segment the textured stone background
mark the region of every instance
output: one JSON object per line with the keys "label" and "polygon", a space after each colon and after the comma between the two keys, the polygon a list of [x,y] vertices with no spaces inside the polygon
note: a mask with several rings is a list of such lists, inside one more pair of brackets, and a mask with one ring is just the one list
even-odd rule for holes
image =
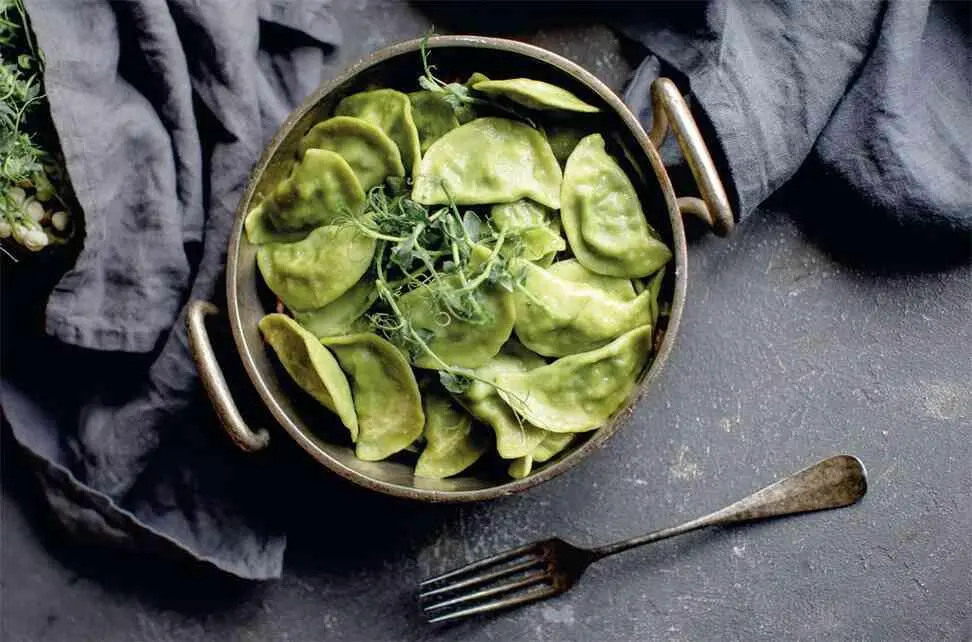
{"label": "textured stone background", "polygon": [[[79,549],[56,534],[25,502],[15,502],[8,489],[23,480],[16,461],[5,456],[2,513],[2,620],[0,636],[5,642],[73,642],[217,640],[264,641],[522,640],[579,641],[678,640],[957,640],[970,638],[970,427],[972,416],[972,272],[967,268],[932,268],[908,257],[906,248],[881,251],[882,237],[845,226],[805,207],[805,200],[791,191],[742,224],[730,241],[705,237],[690,244],[688,300],[679,343],[657,387],[644,397],[635,421],[580,467],[525,495],[485,505],[431,508],[373,497],[312,472],[303,494],[310,506],[295,521],[283,580],[247,586],[188,570]],[[703,513],[836,451],[858,454],[869,468],[871,489],[863,503],[853,508],[730,530],[694,534],[600,563],[567,595],[544,604],[439,632],[423,626],[415,610],[412,588],[422,576],[523,541],[554,533],[586,545],[628,536]],[[335,70],[387,43],[423,34],[432,21],[440,31],[494,31],[536,43],[575,59],[619,91],[631,67],[610,31],[602,27],[577,25],[592,18],[557,14],[557,27],[524,26],[514,33],[490,25],[509,25],[508,8],[467,4],[456,12],[442,6],[346,0],[336,5],[347,42],[334,61]]]}

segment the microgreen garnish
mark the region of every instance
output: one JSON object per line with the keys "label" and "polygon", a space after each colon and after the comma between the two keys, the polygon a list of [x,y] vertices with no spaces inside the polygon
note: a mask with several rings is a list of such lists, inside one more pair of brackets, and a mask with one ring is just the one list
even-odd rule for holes
{"label": "microgreen garnish", "polygon": [[507,115],[527,123],[532,127],[538,128],[536,123],[523,111],[516,106],[505,101],[477,92],[472,88],[459,82],[446,83],[435,75],[435,65],[430,63],[430,53],[427,45],[430,34],[426,34],[421,41],[420,50],[423,68],[423,75],[419,76],[418,81],[421,88],[438,94],[458,114],[472,106],[486,107],[503,112]]}
{"label": "microgreen garnish", "polygon": [[[53,243],[63,242],[69,231],[70,223],[64,199],[58,194],[55,186],[63,184],[59,160],[45,149],[48,140],[40,141],[37,130],[51,127],[43,110],[37,109],[45,103],[40,80],[43,70],[43,56],[33,39],[22,0],[0,0],[0,53],[4,62],[0,65],[0,241],[9,237],[27,249],[37,251]],[[0,244],[0,250],[12,258],[12,254]]]}
{"label": "microgreen garnish", "polygon": [[417,289],[425,289],[433,306],[436,326],[445,327],[456,322],[474,325],[486,325],[495,322],[485,301],[489,290],[496,287],[511,293],[523,281],[523,270],[501,251],[505,244],[517,242],[516,236],[496,230],[473,210],[461,210],[450,195],[448,204],[429,208],[412,200],[407,190],[380,185],[368,191],[364,213],[346,212],[344,223],[377,240],[372,270],[379,301],[367,317],[373,329],[397,346],[413,361],[424,356],[436,364],[442,385],[457,394],[466,390],[473,380],[495,385],[478,377],[471,370],[449,365],[432,349],[435,331],[413,325],[399,303],[403,296]]}

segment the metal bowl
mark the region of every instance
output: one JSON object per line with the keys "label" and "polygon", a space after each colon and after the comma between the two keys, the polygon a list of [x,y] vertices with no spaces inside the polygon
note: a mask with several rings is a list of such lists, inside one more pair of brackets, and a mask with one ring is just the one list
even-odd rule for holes
{"label": "metal bowl", "polygon": [[[228,315],[239,356],[261,399],[289,436],[321,464],[354,483],[389,495],[431,502],[452,502],[487,500],[523,491],[567,471],[600,446],[623,425],[638,397],[652,385],[672,350],[683,308],[686,289],[686,243],[681,214],[688,212],[706,219],[719,235],[728,233],[734,224],[726,195],[697,128],[682,97],[670,80],[658,79],[652,87],[654,120],[650,135],[616,95],[590,72],[558,55],[535,46],[504,39],[473,36],[438,36],[427,40],[439,77],[464,79],[474,70],[496,78],[525,76],[559,84],[603,110],[598,126],[638,189],[648,219],[673,250],[674,259],[663,286],[661,299],[669,304],[670,314],[662,318],[656,331],[654,356],[639,377],[639,384],[625,405],[603,427],[590,433],[562,455],[520,480],[511,480],[482,466],[443,481],[415,478],[411,465],[395,460],[367,462],[356,459],[345,432],[336,419],[298,393],[262,341],[256,323],[273,308],[273,299],[257,274],[254,247],[243,233],[243,220],[255,194],[267,191],[287,174],[301,136],[316,123],[330,116],[337,102],[346,95],[377,86],[413,90],[422,71],[419,40],[400,43],[378,51],[319,88],[283,124],[256,165],[240,202],[227,253],[227,293]],[[269,433],[249,429],[237,409],[217,363],[203,321],[218,310],[206,301],[193,301],[188,316],[191,347],[205,387],[228,434],[246,451],[258,450],[268,445]],[[670,124],[696,178],[702,198],[677,198],[657,150]]]}

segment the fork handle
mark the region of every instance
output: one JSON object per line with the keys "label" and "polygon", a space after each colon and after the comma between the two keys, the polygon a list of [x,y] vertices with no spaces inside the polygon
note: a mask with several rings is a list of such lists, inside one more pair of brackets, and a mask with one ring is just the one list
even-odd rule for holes
{"label": "fork handle", "polygon": [[839,455],[821,461],[758,491],[722,509],[674,527],[659,530],[637,537],[593,549],[596,558],[601,558],[644,545],[714,525],[725,525],[841,507],[853,504],[866,494],[867,487],[866,470],[858,458],[848,455]]}

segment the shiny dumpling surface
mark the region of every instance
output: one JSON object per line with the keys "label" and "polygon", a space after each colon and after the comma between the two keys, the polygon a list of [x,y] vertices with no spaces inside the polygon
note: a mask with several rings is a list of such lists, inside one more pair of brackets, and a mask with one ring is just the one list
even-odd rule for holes
{"label": "shiny dumpling surface", "polygon": [[299,151],[302,157],[308,149],[324,149],[337,153],[348,163],[358,180],[363,190],[367,191],[373,187],[382,183],[390,176],[403,177],[405,172],[400,153],[394,142],[378,127],[362,119],[348,116],[335,116],[315,125],[304,136],[299,145]]}
{"label": "shiny dumpling surface", "polygon": [[495,204],[490,211],[490,221],[498,231],[506,232],[509,236],[505,241],[503,253],[508,256],[514,256],[536,262],[566,249],[566,242],[560,233],[559,216],[551,210],[529,200],[524,199],[511,203]]}
{"label": "shiny dumpling surface", "polygon": [[386,340],[373,334],[357,334],[323,339],[323,343],[333,352],[350,382],[358,424],[358,437],[355,443],[355,456],[366,461],[376,461],[384,459],[408,447],[421,435],[425,421],[419,389],[412,370],[397,348]]}
{"label": "shiny dumpling surface", "polygon": [[488,442],[474,424],[473,418],[453,401],[447,394],[431,386],[424,390],[422,395],[425,423],[423,434],[425,445],[416,463],[415,476],[437,479],[450,477],[461,472],[476,462],[487,450]]}
{"label": "shiny dumpling surface", "polygon": [[616,277],[639,278],[652,274],[671,259],[671,251],[656,235],[646,220],[637,192],[622,168],[607,152],[603,138],[598,134],[593,134],[581,140],[569,157],[565,167],[562,194],[561,220],[571,249],[579,262],[593,272]]}
{"label": "shiny dumpling surface", "polygon": [[517,417],[506,401],[498,395],[495,387],[490,382],[505,373],[523,373],[545,365],[544,359],[512,341],[503,346],[502,350],[485,364],[474,371],[476,379],[464,394],[456,395],[461,404],[477,419],[490,426],[494,432],[496,449],[501,458],[514,459],[529,456],[545,437],[545,431]]}
{"label": "shiny dumpling surface", "polygon": [[542,134],[523,122],[497,117],[486,117],[477,119],[448,132],[431,145],[420,163],[411,198],[422,204],[448,204],[451,198],[459,205],[507,203],[526,198],[553,209],[559,209],[562,178],[561,169],[547,141]]}
{"label": "shiny dumpling surface", "polygon": [[378,297],[374,283],[366,279],[362,279],[338,298],[323,307],[305,311],[295,311],[295,318],[302,326],[317,337],[321,338],[356,333],[365,329],[367,322],[364,318],[365,313]]}
{"label": "shiny dumpling surface", "polygon": [[508,468],[508,474],[515,479],[524,478],[532,472],[534,463],[544,463],[559,454],[569,446],[577,437],[576,433],[558,433],[546,431],[544,437],[531,454],[514,460],[510,464]]}
{"label": "shiny dumpling surface", "polygon": [[496,378],[498,394],[524,419],[534,425],[552,432],[581,432],[594,429],[606,422],[614,412],[620,409],[634,388],[639,374],[647,362],[651,348],[652,334],[650,326],[642,326],[623,335],[603,347],[587,352],[563,357],[547,365],[524,372],[500,373]]}
{"label": "shiny dumpling surface", "polygon": [[444,363],[448,366],[470,368],[476,368],[484,364],[497,354],[512,333],[515,316],[514,298],[512,294],[496,286],[481,286],[467,296],[473,299],[489,320],[483,324],[452,317],[447,323],[442,322],[447,315],[441,302],[443,298],[453,296],[462,285],[457,277],[446,277],[439,282],[410,291],[399,299],[399,307],[404,317],[415,331],[427,334],[426,343],[438,359],[422,351],[418,351],[412,362],[418,367],[432,369],[442,369]]}
{"label": "shiny dumpling surface", "polygon": [[274,313],[261,318],[258,327],[266,343],[270,345],[281,364],[296,384],[327,408],[334,411],[351,433],[352,442],[358,438],[358,424],[348,380],[332,354],[311,334],[298,325],[294,320],[284,314]]}
{"label": "shiny dumpling surface", "polygon": [[523,278],[521,286],[514,294],[516,309],[515,330],[517,337],[524,346],[544,356],[558,357],[589,351],[602,346],[629,330],[651,323],[654,298],[651,292],[646,291],[632,299],[627,300],[614,296],[611,291],[600,287],[596,280],[573,281],[560,277],[554,272],[526,262],[522,262]]}
{"label": "shiny dumpling surface", "polygon": [[515,78],[503,80],[483,80],[475,83],[471,86],[477,91],[491,95],[502,96],[528,108],[545,111],[554,110],[588,113],[597,113],[600,109],[582,100],[571,92],[556,85],[542,81],[526,78]]}
{"label": "shiny dumpling surface", "polygon": [[[266,284],[290,309],[300,311],[320,308],[334,301],[354,286],[365,273],[371,263],[375,248],[375,240],[359,232],[352,227],[332,225],[317,228],[305,238],[297,242],[262,245],[257,251],[257,265]],[[343,270],[334,270],[334,257],[343,257]]]}
{"label": "shiny dumpling surface", "polygon": [[244,218],[244,231],[249,242],[254,245],[262,245],[272,243],[289,243],[298,241],[306,237],[310,230],[282,231],[275,229],[270,220],[265,207],[266,201],[253,206]]}
{"label": "shiny dumpling surface", "polygon": [[577,259],[566,259],[552,264],[546,269],[552,274],[564,280],[589,286],[594,287],[621,301],[630,301],[638,296],[633,283],[630,279],[619,277],[614,277],[598,274],[587,269]]}
{"label": "shiny dumpling surface", "polygon": [[263,205],[273,229],[282,232],[300,230],[332,223],[350,213],[358,213],[364,205],[365,193],[350,165],[336,152],[320,149],[309,149],[294,166],[290,175],[277,186]]}
{"label": "shiny dumpling surface", "polygon": [[413,107],[408,95],[393,89],[376,89],[347,96],[339,102],[335,110],[335,115],[356,117],[372,124],[382,130],[398,147],[405,174],[411,174],[421,157],[420,138],[413,115]]}

